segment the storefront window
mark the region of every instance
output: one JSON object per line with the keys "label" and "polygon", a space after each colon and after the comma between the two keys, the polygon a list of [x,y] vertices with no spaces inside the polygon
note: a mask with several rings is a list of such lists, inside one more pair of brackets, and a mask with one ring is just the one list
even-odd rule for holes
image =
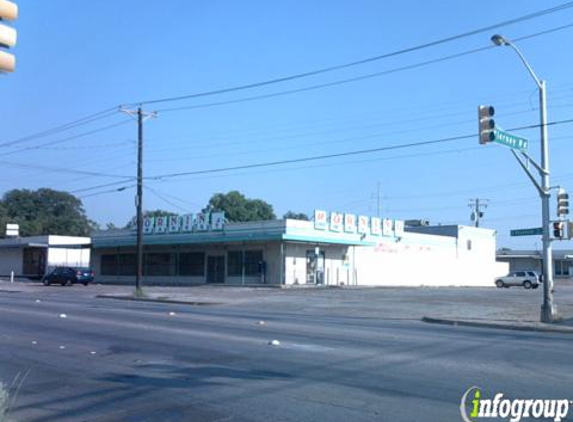
{"label": "storefront window", "polygon": [[243,276],[243,264],[244,266],[244,276],[255,276],[259,275],[259,265],[263,260],[263,250],[252,250],[250,251],[229,251],[227,264],[228,272],[228,276]]}
{"label": "storefront window", "polygon": [[254,276],[259,275],[259,265],[263,260],[263,254],[262,250],[256,250],[254,251],[245,251],[245,261],[244,259],[245,267],[245,275],[250,276]]}
{"label": "storefront window", "polygon": [[144,274],[154,276],[171,276],[175,275],[176,263],[176,255],[172,253],[150,253],[145,255],[145,259]]}
{"label": "storefront window", "polygon": [[242,276],[242,251],[229,251],[228,254],[227,266],[228,272],[228,276]]}
{"label": "storefront window", "polygon": [[100,269],[101,275],[117,275],[118,265],[117,255],[113,254],[108,255],[101,255],[101,265]]}
{"label": "storefront window", "polygon": [[123,275],[132,276],[136,274],[136,254],[119,254],[119,269],[118,274]]}
{"label": "storefront window", "polygon": [[179,275],[186,276],[205,276],[205,253],[199,252],[194,252],[192,253],[181,253],[179,256],[179,261],[178,265],[179,271]]}

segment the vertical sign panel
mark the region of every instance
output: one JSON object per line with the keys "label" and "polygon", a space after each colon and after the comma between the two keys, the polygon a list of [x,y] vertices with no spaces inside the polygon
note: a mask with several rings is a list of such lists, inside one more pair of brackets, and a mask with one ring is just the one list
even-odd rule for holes
{"label": "vertical sign panel", "polygon": [[169,216],[168,219],[168,229],[169,233],[177,233],[180,231],[181,227],[181,217],[179,216]]}
{"label": "vertical sign panel", "polygon": [[343,215],[340,213],[332,212],[330,216],[330,230],[334,231],[335,232],[341,232],[343,227]]}
{"label": "vertical sign panel", "polygon": [[382,235],[385,236],[393,236],[393,223],[391,219],[383,219],[382,222]]}
{"label": "vertical sign panel", "polygon": [[358,219],[358,233],[361,234],[369,234],[369,218],[366,216],[359,216]]}
{"label": "vertical sign panel", "polygon": [[209,214],[207,213],[200,213],[196,214],[196,229],[199,231],[207,231],[209,228]]}
{"label": "vertical sign panel", "polygon": [[344,231],[347,233],[356,233],[357,229],[356,224],[356,215],[352,214],[345,214],[344,223]]}
{"label": "vertical sign panel", "polygon": [[225,221],[225,213],[223,212],[213,212],[211,215],[211,229],[214,230],[223,230]]}
{"label": "vertical sign panel", "polygon": [[382,233],[382,223],[380,218],[376,217],[372,217],[371,220],[371,233],[376,236],[380,236]]}
{"label": "vertical sign panel", "polygon": [[194,214],[188,214],[182,216],[182,226],[181,230],[184,232],[190,232],[194,230],[195,221],[195,217]]}
{"label": "vertical sign panel", "polygon": [[402,237],[404,234],[404,221],[400,220],[395,220],[394,224],[394,228],[395,234],[397,237]]}
{"label": "vertical sign panel", "polygon": [[143,233],[145,234],[149,234],[153,233],[154,227],[155,218],[153,217],[145,217],[143,223]]}
{"label": "vertical sign panel", "polygon": [[327,215],[326,211],[320,210],[315,210],[314,225],[315,229],[321,230],[325,230],[328,228]]}
{"label": "vertical sign panel", "polygon": [[167,231],[168,225],[168,217],[166,216],[160,216],[155,218],[155,228],[154,232],[159,234],[168,232]]}

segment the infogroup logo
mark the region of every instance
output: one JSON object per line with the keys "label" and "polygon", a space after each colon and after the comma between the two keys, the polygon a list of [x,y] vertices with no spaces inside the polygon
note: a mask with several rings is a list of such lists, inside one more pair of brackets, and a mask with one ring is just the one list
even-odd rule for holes
{"label": "infogroup logo", "polygon": [[474,386],[465,391],[461,399],[460,408],[461,415],[464,422],[475,422],[481,419],[490,418],[496,418],[507,419],[511,422],[518,422],[525,418],[531,418],[543,420],[552,420],[555,422],[560,422],[566,417],[569,411],[570,405],[573,405],[573,401],[566,399],[510,399],[504,398],[504,393],[498,393],[494,394],[493,399],[487,399],[482,397],[482,390],[478,387]]}

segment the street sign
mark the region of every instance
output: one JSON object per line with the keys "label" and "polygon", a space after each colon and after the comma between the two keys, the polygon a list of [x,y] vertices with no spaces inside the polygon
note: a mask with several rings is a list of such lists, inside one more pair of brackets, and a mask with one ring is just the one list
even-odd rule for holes
{"label": "street sign", "polygon": [[529,141],[525,138],[520,137],[496,128],[494,131],[494,142],[506,146],[510,148],[515,149],[522,151],[526,151],[528,149]]}
{"label": "street sign", "polygon": [[538,235],[542,235],[544,229],[540,228],[528,228],[526,229],[518,229],[510,230],[510,236],[525,236]]}

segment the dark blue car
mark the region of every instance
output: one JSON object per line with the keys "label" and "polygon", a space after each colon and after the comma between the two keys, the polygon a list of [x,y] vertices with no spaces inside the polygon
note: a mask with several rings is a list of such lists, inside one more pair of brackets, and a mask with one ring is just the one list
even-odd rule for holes
{"label": "dark blue car", "polygon": [[60,284],[63,286],[80,283],[86,286],[94,280],[93,270],[86,268],[58,267],[55,267],[52,271],[44,276],[42,280],[43,284],[47,286],[51,284]]}

